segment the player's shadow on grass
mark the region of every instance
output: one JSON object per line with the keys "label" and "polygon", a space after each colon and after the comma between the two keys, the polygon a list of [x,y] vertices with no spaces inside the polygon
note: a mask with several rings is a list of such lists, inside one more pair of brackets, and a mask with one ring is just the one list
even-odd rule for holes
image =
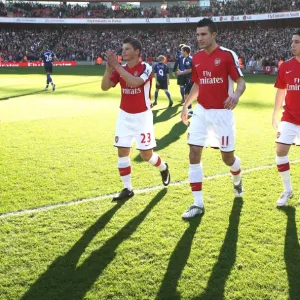
{"label": "player's shadow on grass", "polygon": [[279,209],[287,215],[287,220],[285,240],[284,255],[287,273],[289,284],[289,300],[295,300],[299,299],[300,295],[300,248],[295,217],[296,212],[295,208],[290,206],[286,206]]}
{"label": "player's shadow on grass", "polygon": [[63,256],[58,258],[50,265],[48,269],[30,288],[23,296],[21,300],[32,300],[36,299],[51,300],[78,300],[85,299],[86,294],[108,265],[112,262],[115,257],[115,252],[119,245],[131,236],[136,230],[156,204],[165,196],[167,189],[163,189],[156,195],[140,214],[131,219],[128,223],[113,236],[104,243],[99,249],[92,252],[89,257],[85,259],[83,263],[77,267],[80,257],[93,239],[109,222],[118,209],[124,204],[119,202],[111,209],[98,219],[96,223],[91,226],[68,252]]}
{"label": "player's shadow on grass", "polygon": [[[49,85],[49,89],[50,90],[46,91],[43,89],[36,91],[38,90],[31,91],[33,92],[21,93],[16,95],[8,96],[0,98],[0,102],[2,100],[7,100],[20,97],[34,95],[39,94],[44,95],[53,94],[53,95],[57,94],[61,94],[65,93],[64,90],[72,87],[77,87],[83,85],[93,84],[99,81],[97,80],[94,81],[76,84],[73,84],[65,85],[57,87],[57,88],[55,92],[52,91],[52,87],[53,86]],[[79,92],[76,92],[76,94],[79,94]],[[6,90],[9,90],[7,87]],[[83,91],[82,94],[84,94]],[[98,97],[99,99],[99,94]]]}
{"label": "player's shadow on grass", "polygon": [[177,244],[170,258],[169,264],[163,280],[159,291],[156,298],[158,300],[170,299],[174,300],[181,299],[180,295],[177,291],[177,285],[180,278],[183,270],[187,262],[189,257],[194,236],[197,229],[201,221],[202,216],[193,219],[189,221],[189,226],[186,230]]}
{"label": "player's shadow on grass", "polygon": [[229,219],[229,224],[224,241],[219,254],[218,261],[215,263],[206,288],[204,292],[200,295],[192,299],[194,300],[206,300],[210,299],[215,300],[224,299],[224,292],[226,281],[235,262],[236,258],[236,253],[238,237],[238,230],[243,202],[243,198],[235,198],[233,204],[231,212]]}
{"label": "player's shadow on grass", "polygon": [[44,93],[44,91],[33,91],[35,92],[26,93],[15,95],[3,97],[0,98],[0,102],[2,100],[7,100],[15,98],[19,98],[20,97],[33,95],[40,94]]}
{"label": "player's shadow on grass", "polygon": [[[175,106],[163,108],[164,109],[154,109],[152,110],[153,114],[153,118],[154,124],[167,121],[181,113],[181,105],[175,105]],[[158,113],[161,111],[162,111],[160,114]]]}

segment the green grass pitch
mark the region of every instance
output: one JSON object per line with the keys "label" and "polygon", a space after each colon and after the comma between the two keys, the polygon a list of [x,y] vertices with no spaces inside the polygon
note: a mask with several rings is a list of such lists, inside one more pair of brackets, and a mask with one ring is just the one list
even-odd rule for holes
{"label": "green grass pitch", "polygon": [[[46,77],[42,68],[0,68],[0,300],[67,300],[146,299],[195,300],[300,299],[300,276],[299,215],[300,177],[299,150],[293,146],[290,153],[292,179],[295,195],[287,207],[280,210],[274,204],[283,189],[275,165],[275,132],[271,124],[271,118],[275,93],[274,76],[246,76],[247,89],[235,111],[237,130],[236,154],[241,158],[245,191],[243,198],[234,198],[229,170],[221,161],[219,151],[205,148],[203,155],[204,179],[203,189],[206,212],[203,217],[185,223],[180,215],[193,202],[187,178],[188,162],[187,129],[180,121],[179,89],[175,79],[171,80],[170,90],[175,106],[167,108],[168,102],[164,92],[160,92],[157,106],[153,109],[158,152],[169,165],[173,184],[166,188],[162,186],[158,170],[142,161],[134,147],[131,154],[132,164],[132,178],[134,189],[140,191],[126,203],[112,203],[109,197],[100,197],[121,191],[122,185],[118,174],[116,149],[112,145],[120,98],[120,87],[105,92],[101,91],[101,78],[104,68],[95,66],[83,67],[55,67],[53,77],[57,91],[43,91]],[[13,212],[24,212],[17,215],[9,215]]]}

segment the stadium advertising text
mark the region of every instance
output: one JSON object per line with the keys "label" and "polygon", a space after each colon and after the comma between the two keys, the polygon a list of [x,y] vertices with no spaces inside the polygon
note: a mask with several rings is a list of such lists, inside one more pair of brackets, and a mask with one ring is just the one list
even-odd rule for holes
{"label": "stadium advertising text", "polygon": [[[14,18],[0,17],[0,23],[24,23],[47,24],[142,24],[149,23],[147,24],[178,23],[196,23],[199,21],[199,17],[169,18],[148,18],[126,19],[75,19],[45,18]],[[211,18],[215,22],[232,22],[253,21],[257,21],[275,19],[281,19],[300,18],[300,11],[295,11],[293,12],[284,12],[264,14],[252,15],[226,16],[216,16]]]}
{"label": "stadium advertising text", "polygon": [[[43,66],[43,63],[41,62],[2,62],[1,64],[0,62],[0,67],[39,67]],[[58,61],[52,63],[54,64],[52,65],[57,66],[76,66],[76,62],[72,61],[66,61],[64,62]]]}

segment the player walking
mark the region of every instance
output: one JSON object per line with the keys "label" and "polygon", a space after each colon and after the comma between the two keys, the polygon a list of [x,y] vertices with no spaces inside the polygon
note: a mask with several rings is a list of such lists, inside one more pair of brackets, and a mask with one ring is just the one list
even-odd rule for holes
{"label": "player walking", "polygon": [[131,181],[131,174],[130,149],[135,138],[137,147],[143,160],[148,162],[159,169],[163,183],[166,187],[170,182],[170,175],[168,166],[157,153],[153,152],[153,148],[156,147],[156,143],[154,133],[153,116],[151,108],[150,110],[151,103],[150,99],[152,74],[152,69],[148,63],[138,61],[139,59],[142,47],[140,41],[134,38],[128,37],[123,42],[123,48],[122,55],[127,64],[123,66],[120,65],[115,54],[110,50],[106,52],[105,57],[107,61],[106,68],[102,81],[101,87],[104,92],[120,83],[122,96],[121,97],[120,112],[117,121],[114,146],[118,147],[118,167],[121,178],[124,185],[124,188],[119,195],[113,198],[113,200],[121,200],[131,198],[134,194]]}
{"label": "player walking", "polygon": [[[190,149],[189,157],[190,161],[189,174],[189,179],[192,192],[194,199],[194,204],[181,216],[187,219],[203,213],[204,211],[204,204],[202,190],[203,172],[201,163],[202,151],[205,146],[212,145],[212,138],[220,150],[223,162],[229,167],[232,174],[235,195],[240,198],[243,192],[240,166],[241,162],[239,158],[234,155],[235,145],[235,125],[233,111],[245,89],[245,83],[242,72],[239,67],[237,55],[232,51],[217,45],[216,41],[217,29],[215,23],[209,19],[203,19],[197,23],[197,39],[202,50],[193,55],[192,68],[192,77],[191,79],[194,83],[183,107],[181,117],[184,124],[188,125],[188,112],[187,108],[196,97],[198,101],[195,107],[193,117],[190,124],[188,136],[188,142]],[[234,92],[233,85],[233,81],[237,82],[237,87]]]}
{"label": "player walking", "polygon": [[[282,63],[279,69],[275,85],[277,89],[272,119],[273,127],[277,129],[276,148],[276,160],[277,168],[281,178],[284,188],[284,190],[277,201],[277,206],[284,206],[293,195],[293,191],[291,183],[290,168],[288,154],[292,144],[300,145],[300,63],[300,29],[293,34],[291,48],[294,57],[289,60]],[[278,127],[278,113],[283,105],[284,110]]]}
{"label": "player walking", "polygon": [[53,71],[53,67],[52,63],[56,58],[56,57],[55,53],[51,50],[50,51],[48,45],[46,45],[45,44],[44,49],[40,55],[40,61],[43,61],[47,79],[46,80],[46,85],[45,90],[48,90],[49,84],[50,82],[52,86],[52,90],[55,91],[55,85],[51,77],[51,75]]}

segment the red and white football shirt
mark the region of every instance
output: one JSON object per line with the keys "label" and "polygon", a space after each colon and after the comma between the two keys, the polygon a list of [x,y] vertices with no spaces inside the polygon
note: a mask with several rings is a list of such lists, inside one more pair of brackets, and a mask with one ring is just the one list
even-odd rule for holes
{"label": "red and white football shirt", "polygon": [[275,84],[275,87],[281,89],[286,89],[286,94],[285,99],[284,110],[281,121],[286,121],[300,126],[300,63],[295,57],[285,62],[280,66]]}
{"label": "red and white football shirt", "polygon": [[143,62],[139,62],[137,65],[130,69],[128,65],[123,66],[125,70],[134,76],[142,78],[145,82],[141,86],[134,88],[128,85],[124,79],[120,75],[115,69],[110,76],[110,79],[116,86],[119,82],[121,86],[121,101],[120,108],[126,112],[134,114],[143,112],[151,108],[151,95],[152,73],[152,67],[147,63]]}
{"label": "red and white football shirt", "polygon": [[198,102],[206,109],[224,109],[224,103],[229,95],[233,94],[234,91],[233,82],[243,75],[239,65],[237,55],[232,51],[223,47],[218,46],[216,49],[209,54],[202,50],[193,55],[192,68],[192,81],[199,85]]}

